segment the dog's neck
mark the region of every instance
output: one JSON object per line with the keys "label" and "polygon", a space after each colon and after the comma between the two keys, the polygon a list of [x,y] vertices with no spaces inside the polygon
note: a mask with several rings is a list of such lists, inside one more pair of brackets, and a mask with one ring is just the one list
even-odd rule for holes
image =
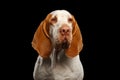
{"label": "dog's neck", "polygon": [[64,49],[58,50],[54,48],[52,51],[51,55],[50,56],[51,63],[51,67],[55,67],[55,66],[58,62],[60,64],[61,63],[62,64],[63,63],[68,59],[66,55],[65,54],[65,50]]}

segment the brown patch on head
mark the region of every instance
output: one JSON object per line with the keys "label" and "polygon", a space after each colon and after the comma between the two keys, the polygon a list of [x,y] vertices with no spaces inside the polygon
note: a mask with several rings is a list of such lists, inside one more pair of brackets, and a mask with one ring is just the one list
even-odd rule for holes
{"label": "brown patch on head", "polygon": [[73,22],[73,18],[68,18],[68,22]]}
{"label": "brown patch on head", "polygon": [[49,22],[51,23],[49,24],[53,24],[52,25],[56,23],[57,21],[57,17],[55,16],[52,18],[51,18]]}

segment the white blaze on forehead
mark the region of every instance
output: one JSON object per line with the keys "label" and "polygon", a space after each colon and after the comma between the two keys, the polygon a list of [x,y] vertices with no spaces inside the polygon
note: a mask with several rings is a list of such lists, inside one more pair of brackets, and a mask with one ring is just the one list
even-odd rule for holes
{"label": "white blaze on forehead", "polygon": [[56,15],[57,14],[61,14],[61,13],[65,15],[72,15],[66,10],[54,10],[56,11],[52,11],[50,14]]}
{"label": "white blaze on forehead", "polygon": [[[49,14],[52,14],[52,17],[56,16],[58,20],[61,20],[66,21],[67,19],[72,17],[70,13],[66,10],[56,10],[54,11],[53,11]],[[58,18],[58,16],[59,16],[59,17]]]}

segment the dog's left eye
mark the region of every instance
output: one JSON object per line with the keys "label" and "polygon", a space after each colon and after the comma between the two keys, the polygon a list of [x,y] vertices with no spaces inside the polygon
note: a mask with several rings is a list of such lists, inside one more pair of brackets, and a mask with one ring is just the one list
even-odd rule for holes
{"label": "dog's left eye", "polygon": [[68,18],[68,22],[72,22],[74,20],[72,18]]}

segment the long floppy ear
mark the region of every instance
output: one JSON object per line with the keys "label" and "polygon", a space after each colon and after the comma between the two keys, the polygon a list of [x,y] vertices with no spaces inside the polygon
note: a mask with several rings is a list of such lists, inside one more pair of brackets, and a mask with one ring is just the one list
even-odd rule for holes
{"label": "long floppy ear", "polygon": [[48,14],[46,18],[44,18],[46,19],[42,21],[39,26],[34,35],[32,42],[32,47],[38,52],[40,56],[44,58],[48,58],[51,52],[52,46],[51,47],[51,42],[49,38],[49,20],[51,16],[51,14]]}
{"label": "long floppy ear", "polygon": [[72,16],[73,18],[72,22],[73,26],[73,30],[72,34],[73,38],[70,46],[67,50],[66,48],[66,55],[71,58],[77,56],[79,54],[83,47],[82,37],[79,26],[78,26],[77,22],[74,17],[75,16]]}

